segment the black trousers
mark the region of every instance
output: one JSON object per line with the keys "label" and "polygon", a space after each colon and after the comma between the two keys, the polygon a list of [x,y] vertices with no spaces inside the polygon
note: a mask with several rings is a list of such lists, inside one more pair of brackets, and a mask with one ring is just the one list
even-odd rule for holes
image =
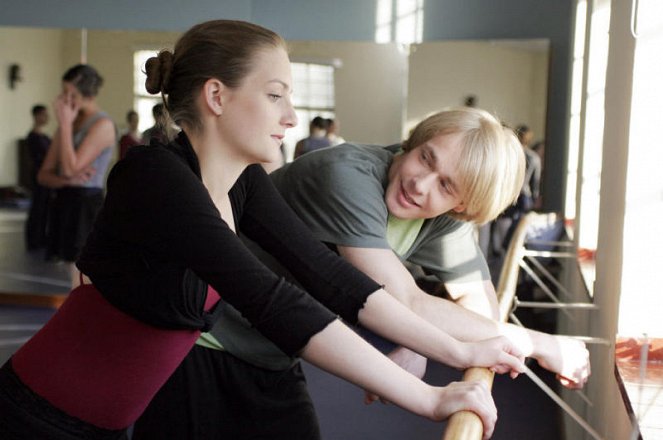
{"label": "black trousers", "polygon": [[[126,430],[107,430],[90,424],[67,414],[52,405],[47,401],[35,393],[23,383],[13,370],[10,358],[0,369],[0,439],[9,440],[127,440]],[[48,374],[47,365],[43,374]]]}
{"label": "black trousers", "polygon": [[51,189],[35,184],[33,191],[30,208],[25,228],[26,245],[28,250],[34,250],[43,247],[47,244],[46,238],[47,230],[49,207],[52,192]]}
{"label": "black trousers", "polygon": [[99,188],[65,187],[57,190],[50,212],[47,253],[47,257],[55,256],[67,262],[73,262],[77,260],[80,253],[92,228],[96,216],[103,204],[103,191]]}
{"label": "black trousers", "polygon": [[164,386],[159,391],[134,427],[132,440],[174,439],[219,440],[277,439],[290,440],[318,440],[320,435],[317,417],[306,387],[306,381],[299,362],[286,371],[271,371],[253,366],[225,352],[195,346]]}

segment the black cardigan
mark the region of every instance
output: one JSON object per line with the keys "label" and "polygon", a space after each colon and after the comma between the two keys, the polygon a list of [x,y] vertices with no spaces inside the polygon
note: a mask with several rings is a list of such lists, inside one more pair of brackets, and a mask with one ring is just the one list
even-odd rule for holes
{"label": "black cardigan", "polygon": [[296,354],[310,339],[336,317],[327,308],[353,324],[366,298],[380,286],[318,242],[282,199],[261,166],[247,166],[229,193],[238,231],[260,245],[290,271],[310,294],[275,274],[256,258],[222,219],[202,182],[198,160],[185,134],[181,133],[174,143],[131,148],[126,158],[113,167],[108,179],[106,199],[77,264],[78,268],[89,277],[104,297],[117,308],[146,323],[163,328],[208,330],[213,323],[215,314],[202,311],[209,283],[223,298],[241,312],[255,327],[289,355]]}

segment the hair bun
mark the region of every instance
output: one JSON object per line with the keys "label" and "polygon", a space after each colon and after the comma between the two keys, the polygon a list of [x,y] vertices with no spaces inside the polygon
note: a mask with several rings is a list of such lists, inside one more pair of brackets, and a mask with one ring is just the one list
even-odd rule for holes
{"label": "hair bun", "polygon": [[151,94],[167,93],[169,81],[173,63],[173,54],[167,50],[162,50],[156,57],[152,57],[148,59],[145,65],[145,72],[147,76],[145,83],[146,91]]}

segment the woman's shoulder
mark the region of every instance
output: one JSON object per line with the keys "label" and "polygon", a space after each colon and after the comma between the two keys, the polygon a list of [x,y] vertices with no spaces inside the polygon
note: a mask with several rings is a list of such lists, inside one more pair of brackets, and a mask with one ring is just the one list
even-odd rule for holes
{"label": "woman's shoulder", "polygon": [[146,180],[176,179],[182,176],[187,177],[196,177],[191,169],[187,164],[186,160],[174,150],[168,148],[164,145],[139,145],[128,149],[126,156],[116,164],[114,168],[115,174],[135,174]]}
{"label": "woman's shoulder", "polygon": [[186,165],[186,159],[175,149],[171,148],[167,145],[153,143],[150,145],[137,145],[128,150],[127,154],[123,161],[133,165],[145,165],[152,164],[166,166],[177,166]]}

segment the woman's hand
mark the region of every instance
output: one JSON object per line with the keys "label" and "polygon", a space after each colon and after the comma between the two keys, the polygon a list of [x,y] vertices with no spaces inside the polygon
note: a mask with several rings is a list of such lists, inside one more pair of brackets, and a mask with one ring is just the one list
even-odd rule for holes
{"label": "woman's hand", "polygon": [[470,382],[453,382],[445,387],[439,388],[434,388],[433,408],[430,418],[435,421],[440,421],[446,419],[456,412],[465,410],[473,412],[478,415],[482,422],[483,426],[483,438],[486,439],[490,438],[493,432],[497,418],[497,409],[487,386],[480,382],[468,381]]}
{"label": "woman's hand", "polygon": [[57,120],[60,126],[72,126],[74,121],[78,114],[79,110],[79,106],[70,94],[63,93],[58,95],[54,103],[54,108]]}
{"label": "woman's hand", "polygon": [[[419,379],[423,378],[427,365],[427,358],[424,357],[404,347],[397,347],[386,356],[391,359],[391,360],[405,370]],[[387,404],[390,402],[369,391],[365,391],[364,404],[370,404],[379,399],[382,403]]]}
{"label": "woman's hand", "polygon": [[568,337],[556,335],[550,335],[551,340],[546,346],[546,351],[536,357],[540,366],[548,370],[557,374],[557,377],[561,384],[570,389],[577,389],[582,388],[587,381],[591,373],[589,353],[584,342]]}
{"label": "woman's hand", "polygon": [[81,186],[91,179],[94,175],[96,173],[96,169],[92,167],[88,167],[82,171],[78,174],[67,179],[67,186]]}
{"label": "woman's hand", "polygon": [[512,378],[525,371],[524,356],[516,346],[504,336],[496,337],[476,342],[465,343],[468,353],[466,364],[461,368],[474,367],[485,367],[498,374],[510,373]]}

